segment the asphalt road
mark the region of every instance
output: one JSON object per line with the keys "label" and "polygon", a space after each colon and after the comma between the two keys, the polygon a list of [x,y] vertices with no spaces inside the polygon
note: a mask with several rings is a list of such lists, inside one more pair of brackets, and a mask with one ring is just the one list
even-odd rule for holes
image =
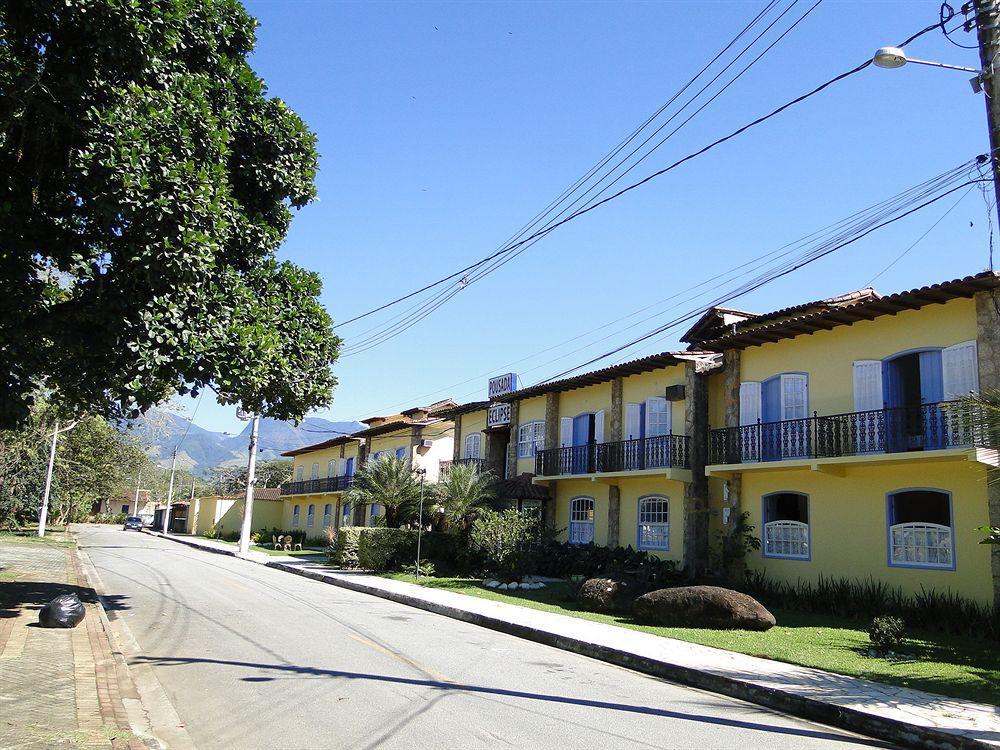
{"label": "asphalt road", "polygon": [[199,749],[277,748],[534,748],[784,748],[799,750],[884,746],[875,742],[729,698],[687,688],[570,653],[255,564],[205,552],[146,535],[102,527],[81,527],[80,544],[97,569],[106,590],[143,651],[131,661],[149,663]]}

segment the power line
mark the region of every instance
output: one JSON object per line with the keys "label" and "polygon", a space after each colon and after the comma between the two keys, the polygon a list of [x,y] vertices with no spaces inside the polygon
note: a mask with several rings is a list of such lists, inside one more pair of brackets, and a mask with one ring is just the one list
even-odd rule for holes
{"label": "power line", "polygon": [[[862,63],[782,105],[777,108],[694,152],[604,198],[585,206],[514,243],[504,250],[497,251],[476,264],[466,267],[463,272],[536,241],[561,226],[591,211],[624,195],[725,143],[825,90],[836,83],[860,72],[873,64],[870,58]],[[429,307],[408,325],[394,328],[390,337],[398,335],[424,318],[461,291],[460,287],[431,302]],[[940,23],[935,23],[912,35],[897,46],[904,47],[921,36],[940,27]],[[425,290],[451,279],[460,274],[456,273],[430,285]],[[368,345],[361,349],[349,350],[348,354],[360,353],[373,347]],[[394,304],[401,300],[396,300],[386,306]]]}

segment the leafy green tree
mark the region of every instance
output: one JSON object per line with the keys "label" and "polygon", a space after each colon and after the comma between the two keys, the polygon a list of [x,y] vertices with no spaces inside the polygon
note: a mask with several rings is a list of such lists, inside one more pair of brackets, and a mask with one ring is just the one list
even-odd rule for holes
{"label": "leafy green tree", "polygon": [[300,118],[281,101],[271,97],[247,60],[255,45],[255,22],[237,0],[21,0],[0,5],[0,284],[0,428],[26,424],[39,388],[69,413],[131,418],[173,394],[213,388],[222,400],[277,419],[300,419],[310,409],[328,404],[335,381],[330,370],[340,348],[329,317],[317,299],[322,285],[316,275],[273,257],[286,234],[293,212],[315,199],[316,139]]}
{"label": "leafy green tree", "polygon": [[[213,487],[213,491],[219,494],[232,494],[245,490],[247,481],[247,467],[243,465],[236,466],[228,465],[213,467],[208,481]],[[293,461],[285,458],[276,458],[256,463],[256,487],[274,487],[291,479]]]}
{"label": "leafy green tree", "polygon": [[436,502],[443,508],[445,517],[449,525],[467,529],[475,517],[477,510],[494,498],[495,478],[490,472],[480,473],[475,465],[455,463],[451,466],[447,472],[433,487]]}
{"label": "leafy green tree", "polygon": [[413,521],[417,516],[420,493],[420,487],[407,461],[392,456],[384,455],[379,458],[368,460],[354,476],[353,484],[345,494],[344,500],[354,507],[364,505],[377,504],[383,507],[385,526],[394,528]]}

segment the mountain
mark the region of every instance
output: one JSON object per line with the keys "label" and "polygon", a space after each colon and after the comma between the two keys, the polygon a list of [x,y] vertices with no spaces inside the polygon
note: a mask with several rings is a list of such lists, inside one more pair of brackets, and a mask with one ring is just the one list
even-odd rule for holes
{"label": "mountain", "polygon": [[[239,436],[206,430],[173,413],[153,408],[128,428],[146,447],[147,454],[161,465],[169,466],[173,447],[179,443],[177,466],[202,475],[213,466],[245,463],[251,426],[249,422]],[[362,429],[365,425],[355,422],[336,422],[316,417],[308,417],[299,425],[265,418],[261,421],[258,435],[259,459],[277,458],[280,453]]]}

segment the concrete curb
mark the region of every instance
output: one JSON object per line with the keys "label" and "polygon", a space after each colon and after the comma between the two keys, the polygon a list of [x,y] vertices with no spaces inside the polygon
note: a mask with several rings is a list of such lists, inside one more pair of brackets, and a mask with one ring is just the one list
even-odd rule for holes
{"label": "concrete curb", "polygon": [[[925,750],[997,750],[997,744],[931,727],[917,726],[876,714],[834,704],[742,680],[642,656],[603,645],[565,636],[398,592],[387,591],[344,576],[337,576],[299,568],[286,563],[249,559],[259,564],[361,593],[378,597],[599,660],[688,686],[740,699],[803,718],[905,746]],[[205,546],[189,540],[168,536],[170,540],[209,552],[238,557],[235,551]],[[152,535],[163,537],[159,532],[147,532]]]}

